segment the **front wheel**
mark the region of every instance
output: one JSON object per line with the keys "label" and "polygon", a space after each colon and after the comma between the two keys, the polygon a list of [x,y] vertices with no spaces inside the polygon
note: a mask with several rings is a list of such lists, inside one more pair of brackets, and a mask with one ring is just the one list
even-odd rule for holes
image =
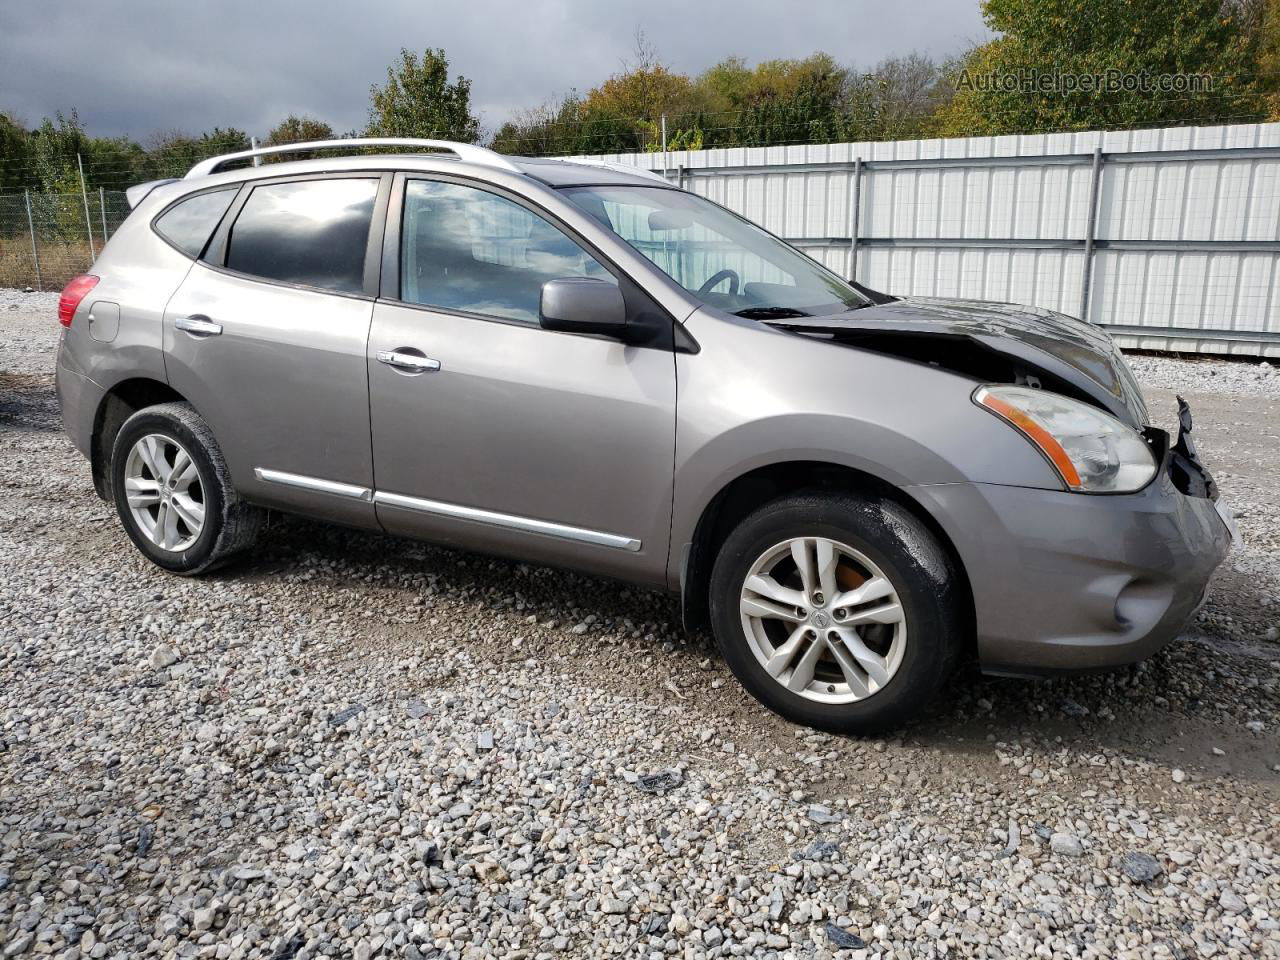
{"label": "front wheel", "polygon": [[909,511],[889,500],[816,493],[793,496],[767,504],[743,520],[725,541],[712,571],[710,603],[714,632],[725,659],[744,687],[766,706],[794,722],[837,733],[870,733],[896,727],[918,715],[944,684],[963,645],[963,622],[955,572],[948,556],[927,528]]}
{"label": "front wheel", "polygon": [[262,512],[240,500],[230,482],[230,473],[209,427],[188,403],[166,403],[142,409],[125,421],[115,439],[111,464],[112,490],[118,513],[127,533],[141,552],[160,567],[177,574],[192,575],[210,570],[251,545],[261,524]]}

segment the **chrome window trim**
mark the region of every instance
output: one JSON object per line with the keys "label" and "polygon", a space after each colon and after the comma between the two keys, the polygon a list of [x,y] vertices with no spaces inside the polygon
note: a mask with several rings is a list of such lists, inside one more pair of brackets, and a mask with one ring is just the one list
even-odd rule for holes
{"label": "chrome window trim", "polygon": [[639,539],[547,521],[393,493],[378,491],[373,494],[374,505],[385,505],[434,515],[466,520],[569,540],[637,552],[641,549],[642,543]]}
{"label": "chrome window trim", "polygon": [[254,474],[260,481],[294,487],[310,491],[366,501],[372,501],[373,491],[367,487],[259,467],[254,467]]}

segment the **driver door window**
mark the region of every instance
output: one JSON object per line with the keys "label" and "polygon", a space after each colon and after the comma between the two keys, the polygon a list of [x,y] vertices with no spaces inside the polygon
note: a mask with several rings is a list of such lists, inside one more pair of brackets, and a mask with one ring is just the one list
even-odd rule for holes
{"label": "driver door window", "polygon": [[665,213],[654,216],[654,210],[638,204],[605,199],[601,204],[608,223],[620,236],[686,289],[702,293],[738,294],[747,284],[760,284],[794,286],[795,279],[764,257],[718,232],[712,227],[688,217]]}
{"label": "driver door window", "polygon": [[457,183],[415,180],[406,184],[401,251],[401,299],[406,302],[462,312],[538,324],[542,284],[548,280],[571,277],[588,277],[616,283],[616,279],[595,259],[559,229],[521,205],[493,193]]}

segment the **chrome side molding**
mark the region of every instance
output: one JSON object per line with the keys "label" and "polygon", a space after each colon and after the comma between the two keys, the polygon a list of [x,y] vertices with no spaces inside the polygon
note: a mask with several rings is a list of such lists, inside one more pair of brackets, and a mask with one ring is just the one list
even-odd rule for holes
{"label": "chrome side molding", "polygon": [[542,534],[563,539],[637,552],[643,544],[639,539],[546,521],[392,493],[377,491],[373,497],[374,503],[445,517],[468,520],[521,531]]}
{"label": "chrome side molding", "polygon": [[370,488],[281,471],[255,467],[254,472],[257,479],[267,482],[358,500],[371,501],[374,493]]}
{"label": "chrome side molding", "polygon": [[572,541],[636,552],[642,548],[642,540],[585,528],[393,493],[372,490],[366,487],[259,467],[254,467],[254,474],[260,481],[294,487],[312,492],[332,495],[449,518],[466,520],[531,533],[535,533]]}

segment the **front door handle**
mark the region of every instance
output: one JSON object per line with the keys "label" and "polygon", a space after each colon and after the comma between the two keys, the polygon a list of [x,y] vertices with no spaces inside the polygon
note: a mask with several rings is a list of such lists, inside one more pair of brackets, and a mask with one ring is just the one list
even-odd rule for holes
{"label": "front door handle", "polygon": [[196,338],[202,338],[220,335],[223,331],[222,325],[212,321],[208,317],[201,315],[192,315],[187,317],[180,317],[175,322],[176,328],[186,332]]}
{"label": "front door handle", "polygon": [[377,360],[398,370],[411,373],[420,373],[436,371],[440,369],[441,365],[439,361],[419,354],[400,351],[379,351],[376,355]]}

